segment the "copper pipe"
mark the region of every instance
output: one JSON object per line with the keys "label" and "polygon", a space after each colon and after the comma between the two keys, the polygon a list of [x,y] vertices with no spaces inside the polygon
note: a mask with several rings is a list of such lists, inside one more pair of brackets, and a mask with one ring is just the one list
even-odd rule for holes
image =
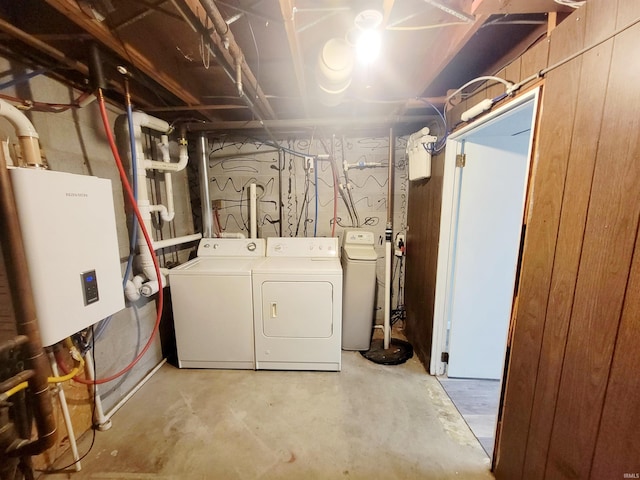
{"label": "copper pipe", "polygon": [[34,375],[28,380],[34,408],[34,415],[38,437],[32,440],[25,439],[12,447],[8,453],[13,456],[37,455],[54,445],[56,437],[56,426],[48,383],[49,364],[41,342],[34,299],[12,186],[4,156],[0,154],[0,239],[8,278],[11,279],[10,288],[18,334],[27,336],[29,340],[24,346],[28,368],[34,370]]}
{"label": "copper pipe", "polygon": [[7,391],[28,380],[35,375],[33,370],[24,370],[4,381],[0,383],[0,395]]}
{"label": "copper pipe", "polygon": [[15,338],[4,343],[0,345],[0,355],[4,354],[7,351],[16,349],[28,342],[28,338],[26,336],[16,336]]}

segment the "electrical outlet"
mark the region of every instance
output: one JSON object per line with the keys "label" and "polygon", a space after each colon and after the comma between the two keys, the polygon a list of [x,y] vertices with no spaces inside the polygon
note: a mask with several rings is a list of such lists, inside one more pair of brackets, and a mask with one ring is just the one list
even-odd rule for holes
{"label": "electrical outlet", "polygon": [[405,243],[405,235],[401,233],[398,233],[395,238],[395,247],[394,252],[395,256],[400,257],[404,256],[406,244]]}
{"label": "electrical outlet", "polygon": [[223,199],[215,199],[213,200],[212,201],[212,208],[219,210],[225,208],[225,203]]}
{"label": "electrical outlet", "polygon": [[305,157],[305,170],[306,168],[309,172],[313,172],[314,166],[314,158],[312,157]]}

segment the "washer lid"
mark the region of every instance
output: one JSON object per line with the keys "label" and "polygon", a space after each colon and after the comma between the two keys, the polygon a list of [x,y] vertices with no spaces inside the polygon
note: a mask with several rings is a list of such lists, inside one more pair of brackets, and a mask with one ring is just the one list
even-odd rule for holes
{"label": "washer lid", "polygon": [[350,260],[359,260],[376,261],[378,257],[375,250],[372,246],[345,244],[343,247],[343,256]]}
{"label": "washer lid", "polygon": [[269,257],[264,261],[255,265],[253,269],[253,273],[269,273],[278,274],[285,273],[290,274],[305,275],[342,274],[342,268],[338,258],[311,258],[277,257]]}
{"label": "washer lid", "polygon": [[216,258],[198,257],[175,268],[170,270],[169,275],[192,275],[203,274],[236,275],[250,275],[252,268],[258,263],[264,260],[263,258],[254,259],[241,257],[233,258]]}

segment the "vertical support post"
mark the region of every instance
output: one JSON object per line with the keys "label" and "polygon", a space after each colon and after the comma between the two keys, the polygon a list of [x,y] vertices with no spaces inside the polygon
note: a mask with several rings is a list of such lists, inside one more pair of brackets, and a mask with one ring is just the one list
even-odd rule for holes
{"label": "vertical support post", "polygon": [[393,194],[395,145],[395,136],[392,126],[389,131],[389,147],[388,170],[387,212],[387,222],[385,232],[385,279],[384,326],[384,350],[388,349],[390,345],[391,333],[391,294],[392,246],[393,224]]}

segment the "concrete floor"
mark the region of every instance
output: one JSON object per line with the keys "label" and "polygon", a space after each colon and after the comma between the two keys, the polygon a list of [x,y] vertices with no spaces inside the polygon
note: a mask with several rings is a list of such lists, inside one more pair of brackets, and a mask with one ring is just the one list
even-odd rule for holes
{"label": "concrete floor", "polygon": [[[436,378],[429,376],[415,358],[400,366],[382,366],[371,363],[355,352],[343,352],[343,368],[341,373],[304,372],[181,370],[166,364],[113,418],[113,428],[106,432],[98,432],[93,450],[82,462],[82,472],[42,476],[48,479],[75,478],[127,480],[134,479],[374,479],[471,480],[492,479],[488,458]],[[88,448],[91,438],[90,432],[78,442],[81,454]],[[58,461],[61,466],[70,460],[66,456]]]}

